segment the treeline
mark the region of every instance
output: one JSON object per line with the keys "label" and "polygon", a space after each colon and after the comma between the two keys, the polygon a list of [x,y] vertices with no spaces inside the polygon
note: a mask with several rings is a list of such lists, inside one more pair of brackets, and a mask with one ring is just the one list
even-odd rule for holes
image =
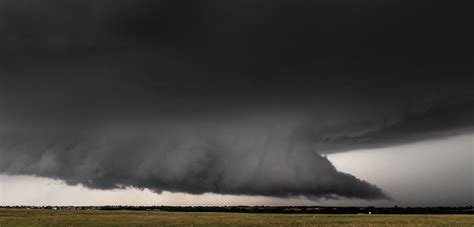
{"label": "treeline", "polygon": [[189,212],[223,212],[246,213],[281,213],[304,214],[474,214],[474,206],[454,207],[371,207],[333,207],[311,206],[2,206],[1,208],[32,209],[68,210],[105,210],[109,211],[118,210],[141,211]]}

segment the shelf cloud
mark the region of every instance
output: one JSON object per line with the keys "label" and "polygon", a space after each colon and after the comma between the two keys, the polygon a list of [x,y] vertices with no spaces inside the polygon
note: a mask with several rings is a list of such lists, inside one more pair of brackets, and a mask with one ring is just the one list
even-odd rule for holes
{"label": "shelf cloud", "polygon": [[472,33],[464,29],[469,13],[453,3],[434,1],[422,8],[423,1],[277,1],[272,3],[257,1],[159,1],[143,0],[63,1],[7,0],[0,3],[0,164],[0,172],[14,175],[25,174],[61,179],[70,184],[81,184],[91,188],[110,189],[130,186],[161,191],[257,195],[284,197],[303,196],[314,199],[343,197],[369,199],[391,199],[379,187],[337,170],[323,154],[403,144],[473,132],[472,110],[473,101],[472,82]]}

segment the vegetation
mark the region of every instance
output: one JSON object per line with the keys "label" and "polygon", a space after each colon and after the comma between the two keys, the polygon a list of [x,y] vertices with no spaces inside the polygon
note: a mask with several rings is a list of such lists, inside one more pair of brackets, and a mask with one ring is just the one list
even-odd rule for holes
{"label": "vegetation", "polygon": [[220,212],[243,213],[277,213],[300,214],[359,214],[363,213],[367,214],[371,213],[372,214],[474,214],[474,206],[454,207],[400,207],[396,206],[392,207],[375,207],[371,206],[367,207],[336,207],[314,206],[44,206],[40,207],[36,206],[15,206],[11,207],[5,206],[0,206],[0,208],[9,209],[33,209],[66,210],[90,210],[121,211],[125,210],[134,211],[158,211],[181,212]]}
{"label": "vegetation", "polygon": [[373,215],[361,214],[357,215],[329,214],[280,214],[258,213],[235,213],[213,212],[174,212],[158,211],[92,210],[60,210],[38,209],[0,209],[0,226],[108,226],[167,226],[171,225],[218,226],[226,225],[243,226],[285,226],[289,225],[312,226],[387,226],[417,226],[421,225],[438,226],[474,226],[474,215]]}

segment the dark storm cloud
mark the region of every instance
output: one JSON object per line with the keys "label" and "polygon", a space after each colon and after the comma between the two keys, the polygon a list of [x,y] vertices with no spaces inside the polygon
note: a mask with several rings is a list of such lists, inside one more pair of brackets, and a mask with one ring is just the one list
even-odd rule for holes
{"label": "dark storm cloud", "polygon": [[302,195],[313,198],[340,196],[373,199],[386,198],[385,194],[377,187],[347,174],[338,172],[327,159],[315,154],[307,143],[294,138],[286,132],[275,129],[270,133],[265,129],[254,128],[250,130],[246,128],[251,126],[233,126],[229,125],[217,132],[189,124],[182,126],[177,123],[172,126],[154,125],[157,129],[150,131],[149,126],[121,126],[109,127],[104,131],[97,132],[85,131],[86,135],[80,134],[73,135],[62,132],[47,133],[43,129],[37,134],[30,132],[25,133],[8,131],[8,135],[2,136],[2,159],[0,163],[2,172],[13,174],[31,174],[61,179],[70,184],[81,184],[93,188],[108,189],[132,186],[151,189],[159,192],[163,190],[178,192],[197,193],[213,192],[227,194],[263,195],[284,197]]}
{"label": "dark storm cloud", "polygon": [[319,129],[320,133],[309,130],[307,136],[313,138],[316,145],[316,150],[320,150],[323,153],[327,153],[347,151],[363,148],[374,148],[420,141],[428,139],[433,139],[458,135],[472,132],[474,128],[473,109],[474,102],[461,101],[447,104],[441,104],[431,107],[427,110],[420,113],[409,113],[400,120],[392,123],[384,122],[378,127],[368,131],[355,134],[345,133],[339,135],[321,136],[325,130],[331,131],[330,128],[323,128]]}
{"label": "dark storm cloud", "polygon": [[271,3],[260,1],[111,1],[12,0],[0,2],[0,74],[0,171],[12,174],[31,174],[62,179],[69,183],[105,189],[127,186],[194,193],[214,192],[229,194],[324,197],[340,196],[373,199],[387,197],[379,188],[350,175],[338,172],[320,153],[396,145],[472,131],[472,32],[469,28],[467,7],[439,1],[276,1]]}

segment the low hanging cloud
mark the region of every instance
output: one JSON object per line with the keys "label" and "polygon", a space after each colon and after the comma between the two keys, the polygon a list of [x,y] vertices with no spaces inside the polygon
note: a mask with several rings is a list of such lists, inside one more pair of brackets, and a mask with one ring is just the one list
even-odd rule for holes
{"label": "low hanging cloud", "polygon": [[73,135],[63,131],[39,131],[33,134],[30,130],[14,133],[10,131],[2,132],[0,171],[10,174],[29,174],[65,180],[69,184],[81,184],[91,188],[110,189],[131,186],[141,188],[148,188],[158,192],[162,190],[197,194],[209,192],[228,194],[260,195],[284,197],[304,195],[310,198],[333,197],[337,196],[376,199],[386,198],[385,194],[377,187],[347,174],[338,172],[328,160],[314,153],[308,141],[302,141],[285,127],[256,128],[248,123],[240,123],[236,125],[189,124],[180,120],[180,124],[158,124],[142,126],[129,125],[82,131],[81,135],[75,129]]}
{"label": "low hanging cloud", "polygon": [[[402,144],[472,132],[472,67],[468,59],[472,34],[456,29],[465,18],[454,6],[435,1],[425,8],[412,7],[413,2],[371,1],[276,1],[270,6],[259,1],[222,2],[206,1],[177,3],[172,1],[92,1],[1,1],[0,31],[0,95],[0,172],[10,174],[28,174],[59,179],[71,184],[81,184],[91,188],[110,189],[130,186],[161,191],[279,196],[304,196],[315,199],[344,197],[368,199],[390,198],[379,187],[339,171],[321,154]],[[447,15],[443,22],[436,16],[437,12]]]}

